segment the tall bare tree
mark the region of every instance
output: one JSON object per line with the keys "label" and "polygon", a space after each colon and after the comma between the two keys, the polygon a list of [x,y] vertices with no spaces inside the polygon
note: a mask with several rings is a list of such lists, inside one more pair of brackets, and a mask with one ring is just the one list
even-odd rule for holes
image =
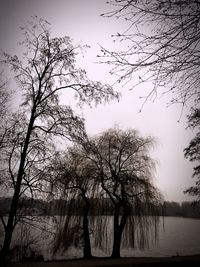
{"label": "tall bare tree", "polygon": [[176,103],[180,103],[184,106],[191,98],[193,100],[199,97],[199,89],[200,81],[199,77],[200,65],[200,44],[200,1],[196,0],[154,0],[150,1],[146,0],[109,0],[107,3],[113,6],[113,11],[101,15],[109,17],[116,17],[127,21],[127,29],[114,35],[116,41],[120,41],[122,45],[120,51],[112,51],[102,48],[103,52],[104,61],[113,66],[112,73],[116,74],[119,82],[129,82],[136,81],[131,86],[151,81],[153,85],[148,84],[148,92],[144,98],[144,104],[149,99],[155,99],[159,92],[163,93],[171,93],[171,104]]}
{"label": "tall bare tree", "polygon": [[4,241],[0,256],[3,264],[6,260],[10,245],[14,228],[19,199],[24,189],[24,185],[29,188],[36,185],[34,177],[43,171],[43,166],[40,165],[41,159],[45,167],[44,161],[49,159],[51,147],[57,137],[61,137],[78,141],[82,140],[85,136],[84,124],[83,119],[75,115],[71,107],[59,104],[59,92],[62,90],[74,92],[74,95],[80,104],[89,104],[93,103],[97,104],[108,101],[114,98],[118,98],[118,94],[114,92],[110,86],[88,80],[85,71],[76,67],[76,61],[75,57],[79,48],[73,46],[69,37],[50,37],[49,23],[41,19],[34,17],[32,21],[22,28],[25,37],[23,42],[21,43],[25,49],[21,60],[16,56],[12,56],[4,53],[4,63],[9,65],[14,73],[17,84],[22,91],[22,101],[19,113],[13,117],[13,121],[12,128],[10,132],[11,138],[11,143],[8,161],[9,169],[13,191],[13,195],[7,223],[5,223],[5,234]]}

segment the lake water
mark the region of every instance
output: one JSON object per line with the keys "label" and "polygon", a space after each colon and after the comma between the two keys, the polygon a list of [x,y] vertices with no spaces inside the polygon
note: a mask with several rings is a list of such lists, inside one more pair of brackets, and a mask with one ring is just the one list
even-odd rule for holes
{"label": "lake water", "polygon": [[[199,232],[200,228],[200,220],[196,219],[176,217],[165,217],[163,222],[163,218],[161,218],[158,230],[158,234],[157,241],[150,243],[149,248],[142,250],[137,247],[134,249],[121,249],[121,255],[126,257],[131,256],[137,257],[142,256],[146,257],[151,256],[156,257],[180,255],[185,255],[200,254],[200,236]],[[72,248],[67,251],[59,251],[56,255],[52,256],[52,243],[54,238],[52,226],[54,224],[55,226],[56,220],[52,216],[47,219],[46,217],[45,223],[37,223],[40,227],[39,229],[31,226],[31,232],[28,228],[19,230],[17,237],[15,233],[13,240],[13,244],[18,244],[20,239],[22,243],[27,243],[34,239],[33,244],[31,244],[32,248],[43,255],[45,260],[58,259],[80,257],[82,256],[82,250]],[[93,249],[93,255],[98,256],[104,256],[109,255],[99,249]],[[0,234],[2,238],[3,233],[1,228]],[[47,232],[44,230],[50,230]],[[110,243],[110,248],[112,245]]]}
{"label": "lake water", "polygon": [[199,235],[200,227],[200,220],[188,218],[174,217],[164,217],[164,227],[160,223],[159,230],[158,238],[155,243],[150,245],[149,249],[141,250],[137,249],[134,251],[123,251],[124,256],[152,256],[156,257],[163,256],[186,255],[196,254],[200,254],[200,233]]}

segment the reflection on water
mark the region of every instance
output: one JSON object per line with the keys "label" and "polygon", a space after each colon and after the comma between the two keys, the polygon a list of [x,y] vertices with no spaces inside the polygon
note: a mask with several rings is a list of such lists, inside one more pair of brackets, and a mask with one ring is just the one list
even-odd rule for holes
{"label": "reflection on water", "polygon": [[[157,257],[164,256],[183,255],[200,254],[200,236],[199,232],[200,226],[200,220],[187,218],[173,217],[165,217],[164,220],[161,217],[161,222],[159,226],[158,235],[157,241],[153,240],[149,245],[149,249],[140,250],[136,244],[136,249],[122,249],[121,254],[123,256],[152,256]],[[68,257],[69,258],[82,256],[82,250],[73,248],[68,251],[59,251],[56,255],[52,256],[52,244],[55,237],[55,227],[52,226],[58,226],[59,219],[55,217],[45,217],[45,220],[41,220],[41,218],[35,222],[30,222],[32,226],[30,232],[30,227],[19,227],[13,238],[13,245],[19,244],[19,243],[27,245],[30,243],[31,247],[39,254],[43,255],[45,260],[55,258],[60,259]],[[106,256],[105,252],[95,249],[93,249],[93,254],[97,256]],[[2,244],[3,230],[0,228],[0,240]],[[112,245],[110,243],[110,248]]]}

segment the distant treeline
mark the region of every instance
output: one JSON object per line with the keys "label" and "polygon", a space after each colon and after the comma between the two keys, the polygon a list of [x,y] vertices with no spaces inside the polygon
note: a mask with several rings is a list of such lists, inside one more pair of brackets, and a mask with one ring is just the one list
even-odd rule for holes
{"label": "distant treeline", "polygon": [[[81,200],[77,199],[72,199],[71,201],[67,201],[62,199],[54,200],[49,201],[49,202],[39,199],[23,198],[20,202],[18,213],[25,215],[39,215],[43,216],[64,215],[72,211],[74,215],[80,215],[84,204]],[[132,210],[132,214],[138,215],[138,213],[145,215],[171,216],[193,218],[200,218],[200,203],[184,202],[181,203],[165,201],[158,206],[154,207],[146,205],[141,206],[140,210]],[[91,208],[90,215],[113,215],[113,208],[112,204],[110,200],[106,198],[100,199],[90,199]],[[0,198],[0,215],[7,215],[11,202],[11,198]]]}

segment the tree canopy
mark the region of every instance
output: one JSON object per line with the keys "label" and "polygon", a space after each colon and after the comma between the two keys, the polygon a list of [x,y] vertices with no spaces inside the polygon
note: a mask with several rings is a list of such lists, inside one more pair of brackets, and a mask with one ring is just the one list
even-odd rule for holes
{"label": "tree canopy", "polygon": [[[120,257],[120,249],[123,233],[127,238],[126,243],[134,247],[135,241],[135,232],[139,227],[139,239],[143,242],[143,246],[148,239],[148,234],[145,239],[143,233],[146,231],[152,226],[151,222],[151,218],[149,215],[149,221],[140,216],[142,209],[144,212],[144,207],[149,208],[158,206],[161,199],[158,189],[154,187],[152,179],[155,164],[149,154],[149,150],[154,144],[153,138],[149,137],[141,137],[138,132],[132,129],[128,130],[123,130],[116,128],[112,128],[95,137],[88,140],[90,141],[83,145],[83,154],[93,163],[97,180],[101,187],[101,196],[109,198],[113,206],[113,227],[114,231],[112,252],[112,257],[115,258]],[[131,220],[133,212],[138,216],[132,220]],[[127,230],[126,235],[124,232],[125,228]],[[156,223],[156,215],[154,218]]]}
{"label": "tree canopy", "polygon": [[[140,232],[139,236],[140,242],[142,241],[144,246],[148,239],[148,234],[145,238],[143,234],[152,224],[146,220],[144,221],[140,215],[145,206],[151,209],[151,204],[154,204],[154,207],[158,205],[160,200],[160,196],[158,190],[153,186],[152,177],[154,166],[154,162],[149,155],[149,149],[153,146],[154,142],[151,137],[144,138],[139,136],[138,132],[132,129],[125,131],[118,129],[109,129],[97,138],[93,140],[93,147],[90,154],[97,167],[101,186],[105,193],[110,199],[114,207],[113,216],[113,225],[114,231],[112,253],[111,255],[114,259],[120,257],[120,250],[123,233],[127,240],[126,241],[130,247],[134,247],[135,241],[135,232],[138,227]],[[131,215],[133,210],[138,217],[134,218]],[[127,223],[130,228],[127,229]],[[127,230],[125,235],[125,230]]]}
{"label": "tree canopy", "polygon": [[[158,222],[157,214],[161,198],[159,191],[153,184],[153,172],[155,164],[149,153],[151,148],[154,144],[154,139],[150,137],[143,137],[135,130],[131,129],[127,130],[123,130],[116,127],[108,130],[94,137],[88,137],[85,141],[70,148],[63,154],[58,155],[51,163],[47,175],[52,183],[52,194],[58,194],[61,200],[65,199],[67,202],[64,223],[62,217],[55,244],[56,251],[61,248],[65,249],[74,244],[83,244],[85,258],[90,258],[92,254],[90,240],[93,236],[94,242],[94,246],[108,251],[108,238],[111,239],[110,232],[113,228],[112,245],[112,258],[119,258],[121,246],[134,247],[137,242],[143,247],[147,244],[151,235],[150,232],[155,233],[157,229],[154,229]],[[104,210],[109,210],[108,214]],[[150,216],[143,216],[146,214]]]}

